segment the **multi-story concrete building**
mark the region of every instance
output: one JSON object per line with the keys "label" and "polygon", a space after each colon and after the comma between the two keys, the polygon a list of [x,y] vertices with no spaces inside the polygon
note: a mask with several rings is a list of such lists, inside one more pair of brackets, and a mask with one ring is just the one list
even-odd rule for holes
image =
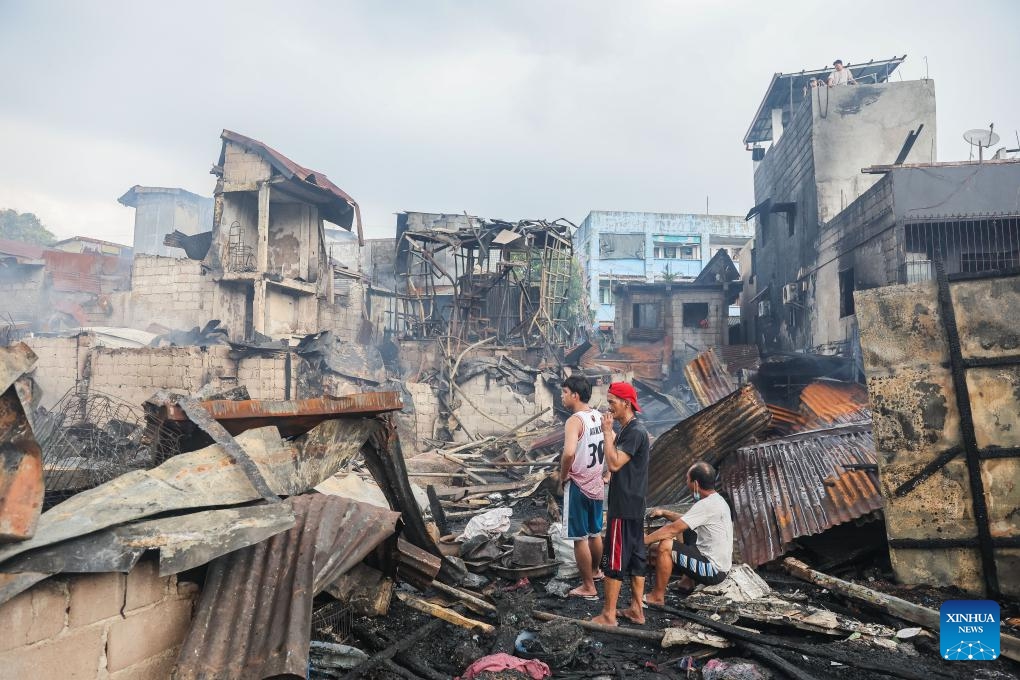
{"label": "multi-story concrete building", "polygon": [[745,141],[750,145],[772,142],[755,169],[755,205],[747,217],[754,217],[755,232],[750,271],[743,271],[742,319],[748,341],[756,342],[765,350],[810,350],[825,353],[849,353],[859,346],[853,291],[931,278],[935,259],[941,259],[949,273],[985,271],[1020,266],[1020,209],[1015,198],[1020,183],[1020,162],[1009,160],[937,164],[935,156],[935,97],[933,80],[890,82],[886,79],[903,59],[896,59],[852,69],[861,85],[830,88],[804,87],[808,77],[824,77],[824,71],[775,76]]}
{"label": "multi-story concrete building", "polygon": [[697,277],[719,248],[724,248],[735,262],[740,250],[753,235],[753,230],[742,216],[606,211],[592,211],[581,224],[574,237],[575,252],[585,273],[586,283],[598,326],[605,330],[613,329],[616,313],[614,298],[614,285],[620,283],[648,283],[658,281],[691,281]]}

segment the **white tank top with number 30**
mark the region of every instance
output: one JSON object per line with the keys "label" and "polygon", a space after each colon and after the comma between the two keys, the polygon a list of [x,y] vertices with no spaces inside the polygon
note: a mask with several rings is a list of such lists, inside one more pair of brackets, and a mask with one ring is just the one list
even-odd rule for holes
{"label": "white tank top with number 30", "polygon": [[603,483],[602,479],[604,459],[604,439],[601,416],[599,412],[590,409],[571,415],[580,419],[582,427],[573,462],[569,472],[569,478],[582,492],[585,496],[595,500],[603,500]]}

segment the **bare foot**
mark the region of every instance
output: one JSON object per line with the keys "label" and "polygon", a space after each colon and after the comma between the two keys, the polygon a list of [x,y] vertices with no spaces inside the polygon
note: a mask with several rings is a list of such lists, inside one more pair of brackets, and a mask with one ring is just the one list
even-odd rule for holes
{"label": "bare foot", "polygon": [[650,595],[646,595],[644,598],[644,603],[648,605],[657,606],[665,606],[665,600],[664,595],[661,597],[654,597]]}
{"label": "bare foot", "polygon": [[603,580],[605,576],[602,570],[599,570],[593,574],[593,580],[596,581]]}
{"label": "bare foot", "polygon": [[598,597],[598,591],[594,588],[590,591],[586,590],[582,585],[573,589],[568,592],[568,596],[574,597],[578,597],[591,600],[596,600]]}
{"label": "bare foot", "polygon": [[615,617],[610,617],[604,613],[599,615],[592,618],[591,622],[609,626],[618,626],[618,622],[616,621]]}
{"label": "bare foot", "polygon": [[635,625],[643,625],[645,622],[645,618],[643,612],[639,615],[635,615],[633,611],[629,609],[623,610],[618,609],[616,613],[618,618],[623,618]]}

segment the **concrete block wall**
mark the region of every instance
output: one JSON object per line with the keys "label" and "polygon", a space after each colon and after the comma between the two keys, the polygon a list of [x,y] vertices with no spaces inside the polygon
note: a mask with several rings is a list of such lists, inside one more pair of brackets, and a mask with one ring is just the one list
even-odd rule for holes
{"label": "concrete block wall", "polygon": [[73,680],[133,680],[169,678],[180,647],[190,627],[199,588],[195,584],[178,581],[175,576],[159,577],[156,562],[143,561],[129,574],[110,573],[73,575],[46,580],[0,606],[0,680],[27,678]]}
{"label": "concrete block wall", "polygon": [[356,342],[360,333],[365,312],[365,303],[366,287],[362,281],[349,281],[349,295],[345,296],[342,304],[335,304],[322,300],[318,301],[318,328],[322,330],[332,330],[337,338],[350,342]]}
{"label": "concrete block wall", "polygon": [[[237,371],[237,383],[246,386],[252,399],[265,399],[280,400],[285,399],[288,392],[286,370],[287,357],[282,354],[278,356],[254,356],[245,358],[239,361]],[[290,389],[291,398],[296,398],[296,387],[292,381]],[[297,360],[292,365],[292,376],[296,372]]]}
{"label": "concrete block wall", "polygon": [[[534,395],[523,395],[496,381],[488,379],[483,373],[459,386],[468,399],[460,395],[455,398],[461,404],[455,411],[458,420],[474,435],[500,435],[513,428],[540,412]],[[545,389],[537,385],[535,389]]]}
{"label": "concrete block wall", "polygon": [[75,386],[85,373],[88,367],[88,358],[91,347],[91,336],[83,335],[78,337],[65,338],[45,337],[32,337],[24,340],[39,358],[31,374],[42,393],[39,406],[50,409],[70,390]]}
{"label": "concrete block wall", "polygon": [[44,297],[43,290],[44,268],[40,266],[14,265],[0,269],[0,295],[3,302],[3,318],[6,323],[8,315],[16,321],[24,321],[31,320],[50,312],[42,306]]}
{"label": "concrete block wall", "polygon": [[98,347],[90,351],[89,390],[117,397],[133,405],[142,403],[158,389],[189,393],[210,382],[229,387],[237,385],[238,369],[235,363],[229,356],[229,347],[224,345],[207,347],[180,347],[125,349]]}
{"label": "concrete block wall", "polygon": [[[431,439],[435,437],[435,427],[441,411],[441,406],[433,388],[423,383],[405,382],[404,387],[410,394],[413,407],[413,430],[414,434],[413,451],[421,452],[431,448],[423,442],[423,439]],[[402,447],[406,450],[411,449],[410,442],[402,441]]]}
{"label": "concrete block wall", "polygon": [[170,328],[185,329],[203,325],[211,318],[220,318],[213,306],[217,286],[210,275],[204,273],[200,262],[188,259],[179,259],[148,255],[140,255],[135,257],[132,273],[132,288],[127,311],[131,326],[145,329],[150,323],[157,323]]}

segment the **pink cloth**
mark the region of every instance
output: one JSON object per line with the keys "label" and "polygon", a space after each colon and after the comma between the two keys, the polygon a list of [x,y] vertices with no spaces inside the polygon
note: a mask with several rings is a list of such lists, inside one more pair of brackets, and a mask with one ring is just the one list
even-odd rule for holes
{"label": "pink cloth", "polygon": [[505,670],[514,670],[526,673],[535,680],[540,680],[551,676],[551,671],[548,665],[538,660],[526,660],[504,653],[498,653],[480,658],[471,664],[457,680],[471,680],[481,672],[497,672]]}

